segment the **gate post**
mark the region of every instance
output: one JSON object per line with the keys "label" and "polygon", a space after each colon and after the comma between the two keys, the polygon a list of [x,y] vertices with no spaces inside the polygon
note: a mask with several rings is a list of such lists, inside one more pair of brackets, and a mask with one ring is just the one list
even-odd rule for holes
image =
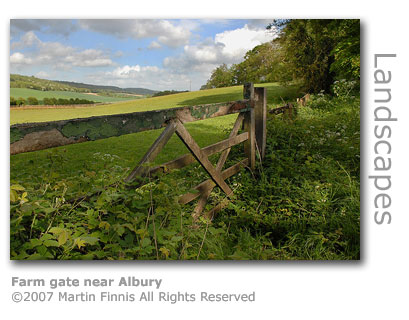
{"label": "gate post", "polygon": [[265,87],[258,87],[254,89],[254,99],[255,103],[254,107],[255,119],[255,136],[258,150],[260,154],[260,158],[263,159],[265,155],[266,143],[266,125],[267,103],[267,96]]}
{"label": "gate post", "polygon": [[244,144],[244,150],[247,157],[249,161],[249,167],[253,170],[255,167],[256,159],[255,154],[256,156],[255,147],[255,123],[254,100],[254,83],[244,83],[243,93],[244,99],[249,99],[251,103],[250,102],[251,107],[249,111],[245,113],[243,124],[244,130],[248,132],[248,140]]}

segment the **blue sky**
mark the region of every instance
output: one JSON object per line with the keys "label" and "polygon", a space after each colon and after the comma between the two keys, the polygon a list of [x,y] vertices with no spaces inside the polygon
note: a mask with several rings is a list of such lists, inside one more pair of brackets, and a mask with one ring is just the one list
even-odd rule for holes
{"label": "blue sky", "polygon": [[223,63],[230,65],[242,61],[244,54],[255,46],[273,39],[275,34],[265,28],[271,20],[207,20],[143,19],[135,20],[123,19],[103,20],[99,19],[79,20],[16,19],[10,21],[10,72],[55,80],[64,80],[104,85],[113,85],[121,87],[141,87],[158,90],[188,90],[191,84],[192,90],[198,90],[208,79],[213,69]]}

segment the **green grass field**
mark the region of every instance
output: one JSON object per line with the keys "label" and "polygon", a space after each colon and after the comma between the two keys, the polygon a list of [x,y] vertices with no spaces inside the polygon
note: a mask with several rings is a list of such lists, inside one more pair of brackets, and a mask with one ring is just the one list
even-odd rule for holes
{"label": "green grass field", "polygon": [[[14,109],[10,111],[10,118],[11,124],[29,122],[40,122],[78,118],[83,118],[93,116],[115,114],[145,111],[183,106],[203,104],[239,100],[243,98],[242,94],[243,90],[242,86],[223,88],[190,92],[158,97],[128,101],[107,105],[79,108],[71,108],[47,109],[41,110],[37,109],[33,110],[22,110]],[[284,104],[282,101],[294,100],[299,94],[296,86],[284,87],[275,83],[259,85],[267,87],[268,104]]]}
{"label": "green grass field", "polygon": [[26,99],[29,97],[34,97],[41,101],[45,98],[60,98],[67,99],[74,98],[85,99],[97,102],[104,102],[108,103],[113,102],[133,100],[138,99],[135,97],[123,98],[115,97],[111,97],[81,93],[77,92],[61,91],[43,91],[24,88],[10,88],[10,96],[16,98],[16,99],[20,97]]}

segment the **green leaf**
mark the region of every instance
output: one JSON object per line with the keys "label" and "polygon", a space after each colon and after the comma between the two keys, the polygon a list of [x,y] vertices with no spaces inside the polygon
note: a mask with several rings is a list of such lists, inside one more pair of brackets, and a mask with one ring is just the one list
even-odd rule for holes
{"label": "green leaf", "polygon": [[167,248],[163,247],[162,247],[158,250],[161,252],[165,255],[166,259],[167,257],[168,259],[170,252]]}
{"label": "green leaf", "polygon": [[141,246],[144,247],[148,246],[151,242],[152,241],[148,238],[144,238],[141,242]]}
{"label": "green leaf", "polygon": [[41,240],[37,239],[30,239],[30,242],[33,248],[37,246],[42,245],[43,243]]}
{"label": "green leaf", "polygon": [[41,240],[43,241],[52,239],[54,237],[50,234],[47,233],[45,234],[44,235],[40,237],[40,241]]}
{"label": "green leaf", "polygon": [[25,189],[24,187],[18,184],[14,184],[16,185],[13,185],[9,188],[12,190],[20,191],[24,191]]}
{"label": "green leaf", "polygon": [[101,221],[99,224],[99,228],[103,229],[108,230],[110,229],[110,225],[109,223],[105,221]]}
{"label": "green leaf", "polygon": [[18,195],[16,191],[11,189],[10,192],[10,200],[11,202],[15,202],[18,201]]}
{"label": "green leaf", "polygon": [[74,241],[74,246],[77,245],[79,249],[80,249],[80,248],[85,246],[86,242],[80,238],[76,238]]}
{"label": "green leaf", "polygon": [[43,255],[42,255],[38,253],[35,253],[31,255],[26,259],[29,260],[42,260],[44,259]]}
{"label": "green leaf", "polygon": [[121,225],[116,225],[115,228],[115,230],[119,236],[122,236],[125,231],[125,228]]}
{"label": "green leaf", "polygon": [[176,242],[178,242],[182,240],[183,238],[183,236],[173,236],[171,239],[171,241]]}
{"label": "green leaf", "polygon": [[65,231],[65,229],[58,227],[52,227],[49,231],[49,232],[54,234],[57,235]]}
{"label": "green leaf", "polygon": [[58,242],[59,246],[63,245],[67,242],[68,238],[68,234],[66,230],[62,230],[64,231],[60,233],[58,237]]}
{"label": "green leaf", "polygon": [[53,240],[46,240],[42,243],[47,247],[58,247],[59,245],[59,243],[57,241]]}
{"label": "green leaf", "polygon": [[91,245],[95,245],[99,240],[99,238],[90,236],[85,236],[87,237],[81,237],[82,240],[86,243]]}

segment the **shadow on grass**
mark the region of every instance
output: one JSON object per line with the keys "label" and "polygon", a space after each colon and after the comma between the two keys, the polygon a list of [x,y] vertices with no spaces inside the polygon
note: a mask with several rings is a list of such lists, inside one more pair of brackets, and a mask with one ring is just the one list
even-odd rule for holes
{"label": "shadow on grass", "polygon": [[236,93],[231,93],[219,94],[203,96],[191,99],[188,99],[180,102],[177,104],[181,106],[190,105],[195,105],[208,104],[215,103],[232,101],[239,100],[243,99],[243,95],[240,93]]}
{"label": "shadow on grass", "polygon": [[[266,84],[267,92],[267,104],[283,104],[295,101],[297,97],[302,97],[299,86],[293,85],[285,86],[281,86]],[[219,94],[209,95],[203,96],[191,99],[183,100],[177,104],[181,106],[190,105],[198,105],[216,103],[232,101],[241,100],[244,98],[241,92],[232,92],[230,93]],[[263,87],[263,84],[258,84],[257,87]]]}

